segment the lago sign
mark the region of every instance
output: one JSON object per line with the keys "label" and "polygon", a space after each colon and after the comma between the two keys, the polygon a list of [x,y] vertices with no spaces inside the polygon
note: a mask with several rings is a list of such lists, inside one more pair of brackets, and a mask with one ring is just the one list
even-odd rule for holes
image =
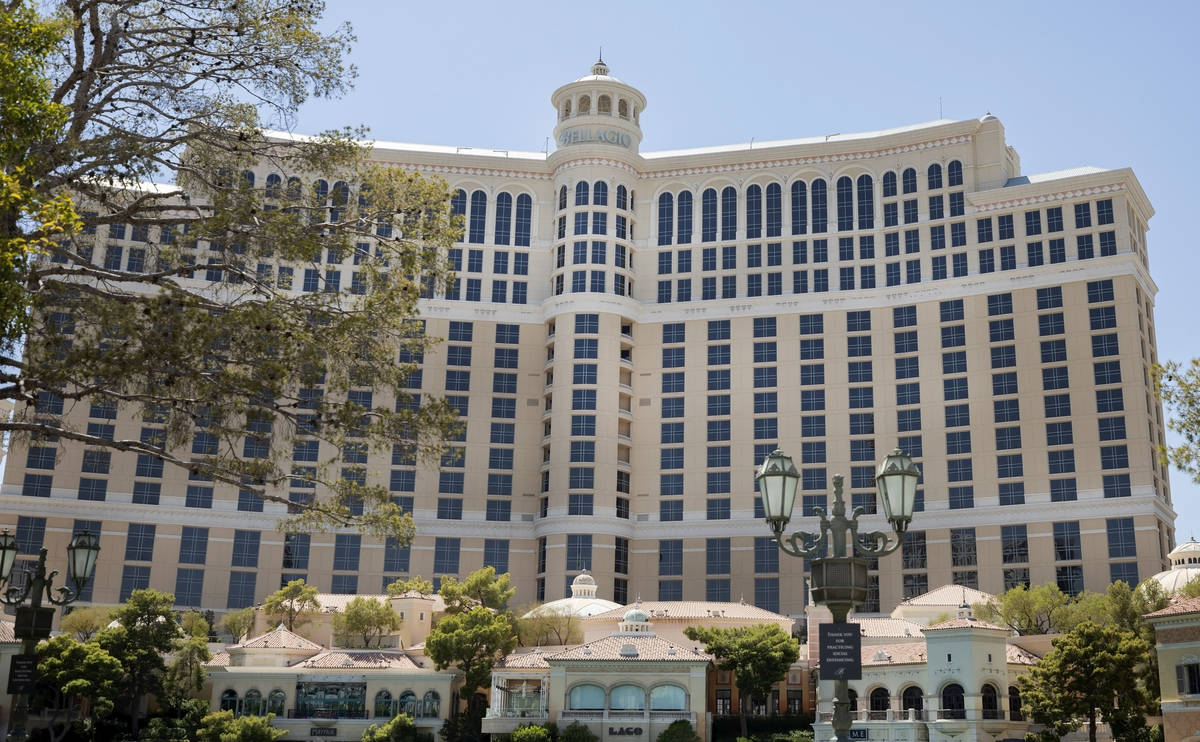
{"label": "lago sign", "polygon": [[631,148],[633,144],[631,135],[615,128],[574,127],[563,131],[558,138],[559,146],[594,143],[615,145],[627,148]]}

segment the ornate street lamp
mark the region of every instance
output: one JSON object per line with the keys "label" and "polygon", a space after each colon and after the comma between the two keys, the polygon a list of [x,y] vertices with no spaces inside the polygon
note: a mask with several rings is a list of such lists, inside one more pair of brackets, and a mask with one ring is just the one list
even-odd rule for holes
{"label": "ornate street lamp", "polygon": [[[848,519],[843,494],[843,476],[839,474],[833,476],[834,498],[831,517],[821,508],[813,508],[820,520],[818,532],[797,531],[785,535],[785,530],[791,519],[800,476],[790,457],[778,450],[767,456],[756,476],[767,521],[781,550],[792,556],[811,558],[813,601],[830,608],[834,625],[846,623],[847,613],[867,599],[869,560],[891,553],[899,547],[912,517],[920,472],[909,456],[896,448],[881,462],[875,480],[879,499],[886,517],[893,530],[893,536],[877,531],[860,534],[858,520],[863,508],[855,508]],[[834,677],[833,730],[839,742],[848,742],[851,725],[847,678]]]}
{"label": "ornate street lamp", "polygon": [[[6,528],[0,535],[0,586],[7,585],[0,594],[0,603],[16,607],[14,632],[17,639],[21,640],[23,661],[36,667],[35,653],[38,642],[49,637],[55,606],[64,606],[77,600],[93,574],[100,549],[98,537],[86,532],[75,534],[67,547],[68,563],[68,579],[74,586],[53,587],[53,579],[59,574],[57,569],[46,573],[47,549],[41,548],[36,568],[23,570],[24,578],[23,584],[13,584],[11,577],[18,550],[17,541]],[[27,692],[14,695],[13,711],[8,741],[27,740],[26,722],[28,710]],[[43,599],[49,602],[50,606],[42,606]]]}

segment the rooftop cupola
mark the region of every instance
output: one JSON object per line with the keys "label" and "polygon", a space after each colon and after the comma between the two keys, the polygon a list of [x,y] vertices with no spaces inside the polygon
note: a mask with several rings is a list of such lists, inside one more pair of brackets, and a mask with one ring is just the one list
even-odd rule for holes
{"label": "rooftop cupola", "polygon": [[611,75],[609,66],[601,58],[592,65],[589,74],[561,87],[552,94],[552,102],[557,112],[557,124],[554,131],[558,151],[577,147],[598,148],[611,154],[636,153],[642,137],[639,123],[640,114],[647,104],[641,92]]}

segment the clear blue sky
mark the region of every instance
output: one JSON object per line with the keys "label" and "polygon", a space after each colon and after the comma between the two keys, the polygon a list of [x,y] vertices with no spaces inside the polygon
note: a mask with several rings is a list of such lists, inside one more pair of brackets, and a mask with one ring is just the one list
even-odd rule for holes
{"label": "clear blue sky", "polygon": [[[1157,211],[1148,234],[1152,275],[1157,282],[1156,319],[1160,360],[1200,356],[1195,327],[1200,248],[1185,222],[1199,211],[1200,53],[1194,31],[1200,20],[1200,3],[1035,2],[676,3],[660,2],[444,3],[332,0],[325,18],[351,22],[359,39],[351,54],[360,74],[355,91],[337,102],[310,101],[295,124],[301,133],[363,123],[381,140],[542,151],[556,121],[548,96],[557,87],[586,73],[601,46],[612,73],[646,94],[643,151],[886,129],[940,118],[961,119],[992,113],[1000,118],[1027,174],[1087,165],[1133,169]],[[1175,471],[1171,473],[1179,541],[1200,533],[1200,486]]]}

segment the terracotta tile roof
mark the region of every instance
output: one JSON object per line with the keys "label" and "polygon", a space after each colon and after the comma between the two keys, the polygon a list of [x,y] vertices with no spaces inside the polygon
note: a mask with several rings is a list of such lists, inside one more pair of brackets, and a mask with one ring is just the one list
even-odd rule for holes
{"label": "terracotta tile roof", "polygon": [[0,621],[0,642],[13,642],[17,641],[15,637],[15,626],[13,622],[7,621]]}
{"label": "terracotta tile roof", "polygon": [[234,646],[234,648],[251,649],[294,649],[319,651],[323,649],[321,645],[288,630],[281,623],[276,629],[254,638],[249,639]]}
{"label": "terracotta tile roof", "polygon": [[1002,632],[1010,633],[1009,629],[972,617],[964,618],[956,618],[958,617],[929,626],[923,631],[932,631],[969,628],[1004,631]]}
{"label": "terracotta tile roof", "polygon": [[898,619],[886,617],[866,617],[856,616],[850,620],[860,625],[860,634],[865,637],[889,637],[902,638],[907,637],[918,638],[922,636],[921,632],[924,627],[919,623],[905,619]]}
{"label": "terracotta tile roof", "polygon": [[570,661],[656,661],[705,662],[712,660],[711,655],[689,648],[684,648],[656,636],[628,634],[617,634],[546,656],[547,662]]}
{"label": "terracotta tile roof", "polygon": [[[679,619],[690,620],[717,617],[741,619],[755,619],[766,622],[791,620],[788,617],[759,608],[753,605],[735,602],[677,601],[645,601],[636,605],[647,614],[651,621],[665,619]],[[615,608],[586,618],[587,621],[620,620],[634,605]]]}
{"label": "terracotta tile roof", "polygon": [[1146,615],[1147,618],[1162,617],[1194,613],[1200,612],[1200,597],[1194,598],[1178,598],[1173,600],[1171,604],[1164,608],[1150,613]]}
{"label": "terracotta tile roof", "polygon": [[908,642],[868,646],[861,647],[861,658],[864,666],[916,664],[923,664],[926,660],[926,646],[924,642]]}
{"label": "terracotta tile roof", "polygon": [[1007,663],[1012,664],[1033,665],[1037,664],[1040,658],[1031,652],[1017,645],[1008,644],[1006,650],[1006,659]]}
{"label": "terracotta tile roof", "polygon": [[409,670],[420,668],[403,653],[373,650],[328,650],[301,662],[299,666],[309,668],[332,669],[402,669]]}
{"label": "terracotta tile roof", "polygon": [[965,601],[969,605],[994,600],[993,595],[974,589],[958,585],[947,584],[920,595],[902,601],[901,606],[958,606]]}
{"label": "terracotta tile roof", "polygon": [[224,650],[213,653],[209,661],[205,663],[206,666],[211,667],[227,667],[230,663],[230,654]]}
{"label": "terracotta tile roof", "polygon": [[507,655],[497,664],[497,668],[529,669],[542,668],[550,667],[546,661],[546,653],[536,649],[534,651],[520,652]]}

